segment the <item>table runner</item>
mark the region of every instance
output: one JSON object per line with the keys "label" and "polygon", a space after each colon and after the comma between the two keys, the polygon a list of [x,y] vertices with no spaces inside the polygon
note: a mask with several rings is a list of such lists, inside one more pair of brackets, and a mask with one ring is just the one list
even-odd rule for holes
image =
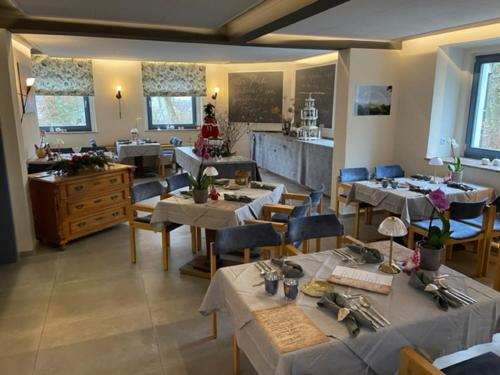
{"label": "table runner", "polygon": [[[261,181],[261,177],[256,162],[248,158],[238,155],[233,155],[231,156],[223,157],[218,160],[213,159],[203,160],[204,167],[213,166],[217,169],[219,178],[235,178],[236,171],[243,170],[250,171],[251,179],[255,181]],[[202,158],[194,154],[191,147],[177,147],[175,152],[176,163],[180,165],[186,171],[193,175],[197,175],[202,161]]]}
{"label": "table runner", "polygon": [[[408,186],[395,189],[389,186],[388,188],[382,188],[381,183],[376,181],[360,181],[354,183],[348,194],[347,204],[355,200],[367,203],[395,214],[401,215],[402,221],[408,226],[411,221],[428,219],[432,213],[433,208],[427,197],[421,193],[410,191]],[[400,183],[410,183],[425,189],[435,190],[439,188],[444,192],[450,202],[478,201],[487,198],[492,200],[494,193],[492,188],[466,183],[476,189],[472,191],[465,191],[458,189],[449,187],[445,184],[433,184],[429,182],[407,178],[398,178],[394,179]]]}
{"label": "table runner", "polygon": [[118,159],[121,160],[128,157],[154,156],[159,156],[161,151],[161,147],[159,143],[154,143],[132,144],[122,144],[118,143],[116,149]]}
{"label": "table runner", "polygon": [[[405,274],[395,275],[392,293],[388,296],[365,292],[376,308],[390,320],[392,325],[373,333],[363,328],[357,338],[350,337],[346,328],[327,312],[316,307],[317,300],[300,293],[296,302],[321,330],[333,339],[328,343],[284,354],[278,353],[261,327],[255,321],[251,311],[277,306],[284,303],[282,288],[275,297],[270,297],[265,294],[263,287],[251,287],[261,279],[253,264],[223,268],[218,270],[210,285],[200,308],[202,315],[217,310],[225,310],[230,312],[239,346],[245,353],[259,374],[381,374],[397,374],[399,362],[399,349],[408,345],[422,349],[433,358],[455,352],[477,344],[490,341],[493,334],[500,331],[500,293],[458,273],[444,266],[440,268],[440,273],[454,275],[448,280],[449,284],[465,292],[477,300],[477,304],[450,310],[446,312],[439,310],[431,299],[423,293],[408,286],[409,277]],[[302,265],[306,276],[299,280],[301,285],[312,278],[327,278],[336,265],[342,265],[338,257],[327,251],[294,257],[294,261]],[[359,292],[359,290],[336,285],[336,291],[351,293]],[[377,265],[363,265],[362,269],[374,271]]]}
{"label": "table runner", "polygon": [[[239,190],[229,190],[221,188],[217,189],[221,196],[217,201],[208,200],[205,204],[195,204],[192,198],[181,195],[176,195],[158,202],[152,216],[151,223],[158,226],[161,230],[161,223],[166,222],[171,222],[200,227],[208,229],[218,229],[226,227],[235,226],[243,224],[245,220],[252,219],[261,218],[262,205],[272,203],[278,203],[285,188],[283,184],[277,184],[273,191],[244,187]],[[224,200],[224,194],[228,194],[240,196],[245,195],[254,199],[251,203],[247,204],[239,202]]]}

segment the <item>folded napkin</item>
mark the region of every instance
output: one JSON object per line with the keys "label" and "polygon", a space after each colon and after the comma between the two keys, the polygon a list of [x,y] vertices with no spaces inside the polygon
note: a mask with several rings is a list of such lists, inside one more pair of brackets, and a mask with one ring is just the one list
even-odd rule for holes
{"label": "folded napkin", "polygon": [[472,191],[476,189],[468,185],[461,183],[452,182],[448,182],[447,185],[449,187],[465,191]]}
{"label": "folded napkin", "polygon": [[455,299],[449,297],[444,293],[443,293],[441,287],[433,291],[425,291],[425,288],[430,284],[434,284],[432,278],[423,273],[422,271],[412,273],[409,282],[410,285],[415,288],[422,291],[432,297],[438,307],[439,308],[445,311],[447,311],[450,306],[456,308],[461,306],[461,303]]}
{"label": "folded napkin", "polygon": [[330,293],[325,293],[317,303],[318,307],[325,308],[329,310],[338,320],[339,312],[343,309],[340,315],[347,313],[347,314],[341,321],[345,323],[350,334],[355,337],[359,334],[360,328],[362,326],[375,331],[374,325],[361,313],[350,309],[348,300],[343,296],[337,293],[334,292]]}
{"label": "folded napkin", "polygon": [[419,180],[428,181],[429,181],[433,178],[430,176],[429,176],[417,173],[417,174],[411,176],[411,178]]}
{"label": "folded napkin", "polygon": [[256,189],[263,189],[273,191],[276,187],[277,186],[267,184],[260,182],[255,181],[251,181],[250,183],[250,187]]}
{"label": "folded napkin", "polygon": [[245,203],[250,203],[254,200],[253,199],[245,195],[236,195],[224,193],[224,200],[227,201],[233,201]]}
{"label": "folded napkin", "polygon": [[377,249],[365,247],[366,246],[352,245],[347,245],[348,249],[360,255],[363,260],[367,263],[379,263],[383,261],[384,257]]}
{"label": "folded napkin", "polygon": [[281,271],[285,278],[300,278],[304,276],[304,274],[302,266],[294,262],[286,260],[283,258],[275,258],[271,260],[271,263],[279,267]]}
{"label": "folded napkin", "polygon": [[415,185],[409,184],[409,190],[413,192],[420,193],[426,195],[430,193],[432,191],[429,189],[422,188],[420,187]]}

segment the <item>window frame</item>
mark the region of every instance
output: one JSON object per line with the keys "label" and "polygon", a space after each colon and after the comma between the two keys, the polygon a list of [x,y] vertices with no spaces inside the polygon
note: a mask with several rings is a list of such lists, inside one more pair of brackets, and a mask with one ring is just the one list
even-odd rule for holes
{"label": "window frame", "polygon": [[472,140],[475,127],[475,122],[477,114],[477,108],[478,94],[482,64],[496,62],[500,63],[500,54],[491,54],[487,55],[476,56],[473,73],[473,81],[471,90],[471,94],[469,112],[466,135],[466,141],[464,153],[465,157],[476,159],[487,158],[491,159],[500,158],[500,151],[491,150],[472,146]]}
{"label": "window frame", "polygon": [[[193,123],[185,124],[152,124],[152,119],[151,96],[147,96],[146,99],[147,116],[148,130],[158,130],[158,127],[174,126],[174,129],[179,129],[179,127],[183,127],[185,129],[196,129],[197,118],[196,114],[197,114],[197,96],[190,96],[192,103],[192,113]],[[169,130],[167,129],[159,129],[162,130]]]}
{"label": "window frame", "polygon": [[[39,125],[39,129],[49,132],[52,127],[54,133],[56,128],[59,128],[65,132],[92,132],[92,119],[90,105],[90,96],[78,96],[84,98],[85,118],[86,123],[85,127],[68,125],[55,125],[43,126]],[[38,96],[52,96],[50,95],[35,95]],[[66,96],[64,95],[51,95],[54,96]]]}

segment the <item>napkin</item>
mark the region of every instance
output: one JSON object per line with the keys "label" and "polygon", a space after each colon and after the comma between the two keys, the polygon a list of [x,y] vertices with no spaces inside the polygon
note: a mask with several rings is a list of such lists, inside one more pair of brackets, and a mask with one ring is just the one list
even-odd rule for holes
{"label": "napkin", "polygon": [[461,183],[452,182],[448,182],[447,185],[449,187],[465,191],[472,191],[476,189],[468,185]]}
{"label": "napkin", "polygon": [[224,194],[224,200],[227,201],[233,201],[245,203],[250,203],[254,200],[253,199],[245,195],[239,195],[227,194],[228,193]]}
{"label": "napkin", "polygon": [[379,263],[383,261],[384,260],[384,256],[376,249],[370,248],[364,246],[352,245],[347,245],[348,249],[360,255],[363,260],[367,263]]}
{"label": "napkin", "polygon": [[273,191],[277,187],[272,185],[261,183],[263,182],[251,181],[250,186],[251,188],[258,189],[263,189]]}
{"label": "napkin", "polygon": [[433,279],[420,271],[412,273],[409,282],[410,285],[415,288],[422,291],[432,297],[437,306],[442,310],[447,311],[450,306],[456,308],[461,306],[460,302],[459,302],[454,299],[450,298],[442,292],[440,288],[434,291],[426,291],[424,290],[427,285],[433,283]]}
{"label": "napkin", "polygon": [[301,265],[291,261],[286,260],[283,258],[275,258],[271,260],[271,263],[279,267],[281,271],[285,278],[300,278],[304,276],[304,274],[303,269]]}
{"label": "napkin", "polygon": [[417,173],[417,174],[411,176],[411,178],[418,180],[430,181],[432,178],[433,177],[429,176]]}
{"label": "napkin", "polygon": [[349,308],[349,304],[345,297],[337,293],[334,292],[330,293],[325,293],[317,303],[318,307],[324,308],[328,310],[336,317],[338,317],[339,311],[342,308],[346,308],[349,309],[349,312],[342,322],[346,324],[348,330],[352,337],[356,337],[359,333],[361,326],[368,328],[375,331],[375,327],[369,320],[365,318],[363,314],[357,311],[350,310]]}

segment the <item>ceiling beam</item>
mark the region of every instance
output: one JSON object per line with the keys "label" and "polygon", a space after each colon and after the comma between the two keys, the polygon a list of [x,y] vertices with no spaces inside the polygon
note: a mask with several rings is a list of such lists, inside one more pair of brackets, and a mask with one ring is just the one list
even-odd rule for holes
{"label": "ceiling beam", "polygon": [[234,43],[247,42],[278,30],[290,25],[347,2],[351,0],[269,0],[261,3],[228,23],[221,28],[222,32]]}

